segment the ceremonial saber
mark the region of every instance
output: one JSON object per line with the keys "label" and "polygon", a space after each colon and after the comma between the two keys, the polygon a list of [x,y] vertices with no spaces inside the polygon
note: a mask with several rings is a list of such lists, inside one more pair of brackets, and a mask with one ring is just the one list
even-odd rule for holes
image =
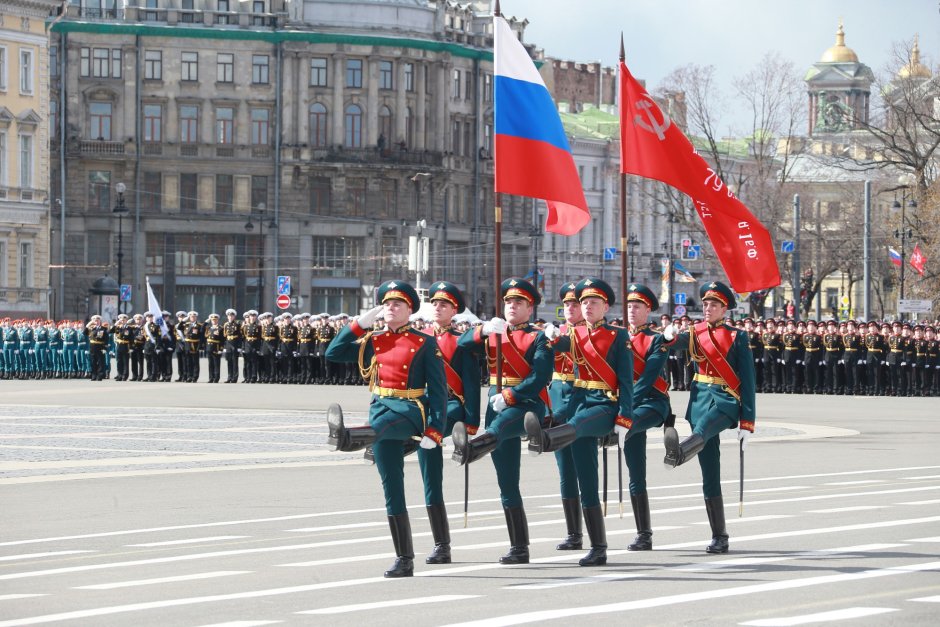
{"label": "ceremonial saber", "polygon": [[463,511],[464,515],[463,527],[468,528],[468,514],[469,492],[469,470],[470,464],[465,462],[464,467],[464,507]]}
{"label": "ceremonial saber", "polygon": [[608,453],[607,455],[608,448],[605,443],[603,447],[603,516],[606,518],[608,506]]}
{"label": "ceremonial saber", "polygon": [[743,440],[739,440],[740,475],[739,482],[739,517],[743,517],[744,482],[744,447]]}
{"label": "ceremonial saber", "polygon": [[623,467],[622,452],[618,435],[618,485],[619,507],[619,517],[623,519],[623,472],[622,474]]}

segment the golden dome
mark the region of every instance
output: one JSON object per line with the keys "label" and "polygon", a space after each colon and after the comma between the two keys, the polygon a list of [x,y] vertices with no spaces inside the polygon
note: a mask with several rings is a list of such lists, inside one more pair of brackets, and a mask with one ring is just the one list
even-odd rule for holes
{"label": "golden dome", "polygon": [[928,79],[932,77],[932,73],[929,68],[920,63],[920,54],[918,40],[916,35],[911,52],[909,63],[902,67],[898,74],[899,78],[905,79],[910,78],[923,78]]}
{"label": "golden dome", "polygon": [[835,45],[826,50],[819,62],[826,63],[859,63],[858,57],[854,51],[845,45],[845,35],[843,25],[840,20],[840,23],[836,35],[836,41]]}

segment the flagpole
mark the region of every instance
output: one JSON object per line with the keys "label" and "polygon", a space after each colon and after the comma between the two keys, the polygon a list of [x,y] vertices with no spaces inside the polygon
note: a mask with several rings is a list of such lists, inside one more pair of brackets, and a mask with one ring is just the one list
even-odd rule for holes
{"label": "flagpole", "polygon": [[[620,242],[621,270],[620,284],[621,300],[623,312],[623,326],[629,329],[629,324],[627,316],[627,282],[628,278],[627,229],[627,174],[620,172]],[[618,492],[620,517],[623,518],[623,481],[622,474],[623,456],[619,437],[618,439],[617,453],[618,475]],[[625,54],[623,36],[621,32],[620,53],[620,62],[625,63]],[[620,108],[624,108],[625,104],[621,99]]]}
{"label": "flagpole", "polygon": [[[494,316],[499,316],[498,305],[500,301],[501,271],[501,250],[502,236],[501,232],[502,220],[501,204],[502,200],[502,193],[495,192],[494,235],[495,256],[494,265]],[[496,393],[502,393],[502,359],[501,340],[495,341],[496,349]],[[494,11],[494,21],[501,16],[500,1],[496,0]],[[495,191],[496,161],[498,152],[494,150],[494,189]]]}

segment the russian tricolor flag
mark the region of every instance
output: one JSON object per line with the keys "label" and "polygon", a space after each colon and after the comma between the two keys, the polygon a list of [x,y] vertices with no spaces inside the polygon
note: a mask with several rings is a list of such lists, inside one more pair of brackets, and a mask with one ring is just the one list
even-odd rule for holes
{"label": "russian tricolor flag", "polygon": [[546,230],[563,235],[574,235],[589,222],[590,216],[581,183],[557,109],[533,62],[505,19],[498,15],[494,17],[495,41],[495,192],[504,193],[544,199],[548,207]]}
{"label": "russian tricolor flag", "polygon": [[901,254],[896,250],[892,247],[889,247],[889,256],[891,263],[899,267],[902,265]]}

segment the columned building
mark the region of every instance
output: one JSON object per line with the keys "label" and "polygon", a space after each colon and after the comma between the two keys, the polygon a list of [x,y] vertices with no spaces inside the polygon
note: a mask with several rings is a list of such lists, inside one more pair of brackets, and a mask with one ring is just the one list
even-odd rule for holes
{"label": "columned building", "polygon": [[0,15],[0,317],[27,318],[46,317],[50,314],[49,265],[49,199],[47,193],[49,185],[49,72],[50,62],[46,18],[62,3],[50,0],[6,0]]}
{"label": "columned building", "polygon": [[[147,279],[164,308],[200,311],[201,316],[227,307],[273,309],[277,276],[290,275],[294,310],[356,313],[370,305],[375,286],[387,279],[417,276],[408,267],[409,236],[428,237],[430,252],[422,283],[445,277],[466,290],[469,301],[480,314],[492,309],[493,121],[492,29],[489,3],[416,0],[257,0],[253,2],[132,0],[123,8],[108,1],[79,0],[52,29],[54,55],[59,59],[50,80],[57,112],[53,143],[55,215],[53,229],[65,234],[53,249],[53,290],[63,294],[58,316],[89,315],[88,288],[104,274],[132,286],[131,310],[145,309]],[[503,273],[524,275],[529,267],[531,238],[504,238]],[[509,197],[503,201],[504,230],[530,229],[530,201]],[[512,25],[522,39],[525,22],[513,20]]]}

